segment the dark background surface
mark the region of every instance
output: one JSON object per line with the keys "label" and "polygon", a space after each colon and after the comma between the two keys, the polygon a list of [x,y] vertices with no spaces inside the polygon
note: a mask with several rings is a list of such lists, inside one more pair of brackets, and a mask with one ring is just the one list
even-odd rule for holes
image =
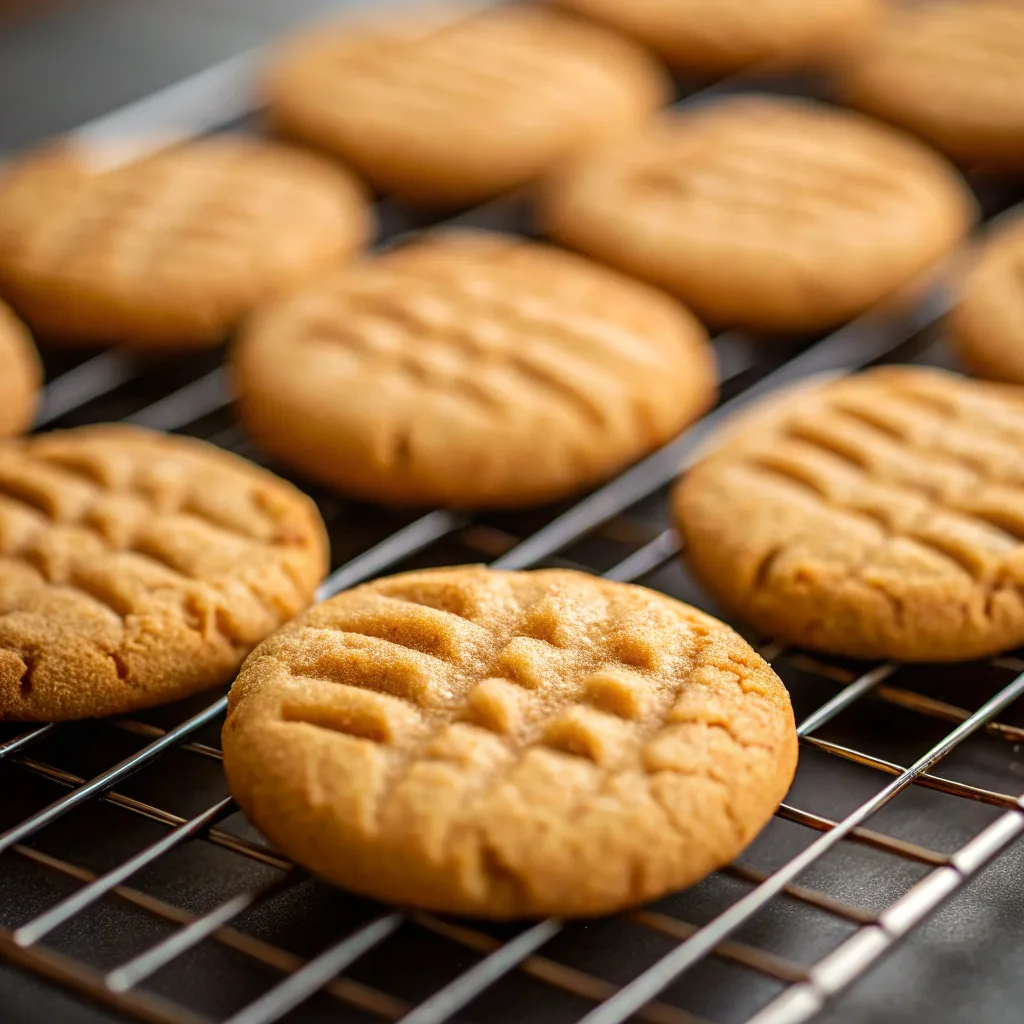
{"label": "dark background surface", "polygon": [[[326,8],[344,6],[319,0],[107,0],[96,2],[65,1],[44,5],[20,4],[20,10],[0,14],[0,151],[5,153],[109,111],[226,58],[267,42],[281,27]],[[945,1022],[949,1024],[1002,1024],[1024,1020],[1024,844],[1019,842],[913,936],[895,955],[873,971],[821,1019],[833,1024]],[[866,907],[878,910],[906,887],[905,865],[845,843],[807,883]],[[5,1024],[99,1024],[114,1019],[0,964],[0,1023]],[[919,822],[921,830],[906,837],[950,850],[950,835],[929,835],[926,830],[942,818],[934,802],[962,803],[917,789],[898,798],[888,821],[875,819],[871,826],[899,834]],[[863,794],[868,779],[844,764],[805,777],[797,805],[831,813]],[[996,740],[978,738],[976,755],[993,766],[991,777],[964,779],[1010,792],[1024,788],[1024,754]],[[681,896],[680,913],[694,921],[706,920],[723,894],[710,885]],[[616,977],[638,953],[624,930],[619,937],[608,934],[608,978]],[[5,917],[28,918],[34,896],[28,887],[18,896],[0,871],[0,906],[7,904]],[[884,737],[884,756],[912,758],[922,736],[899,734],[898,718]],[[791,921],[788,954],[813,960],[810,934]],[[580,926],[576,939],[597,938],[605,925]],[[869,892],[863,888],[873,857],[878,877]],[[863,745],[864,723],[846,723]],[[978,807],[977,829],[995,813]],[[311,929],[331,924],[311,910]],[[0,810],[12,811],[10,794],[0,794]],[[482,1002],[471,1018],[484,1019]],[[843,878],[850,878],[850,890],[842,892]],[[958,778],[955,765],[943,770]],[[690,975],[699,984],[700,968]],[[842,724],[833,737],[841,742]]]}

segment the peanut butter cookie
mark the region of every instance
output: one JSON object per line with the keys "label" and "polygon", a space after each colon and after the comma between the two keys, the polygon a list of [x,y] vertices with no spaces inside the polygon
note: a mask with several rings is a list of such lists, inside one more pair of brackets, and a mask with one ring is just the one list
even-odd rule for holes
{"label": "peanut butter cookie", "polygon": [[171,701],[228,681],[252,646],[309,603],[327,564],[325,531],[311,500],[269,473],[203,442],[120,426],[101,426],[0,442],[0,720],[31,721],[64,720],[109,715]]}
{"label": "peanut butter cookie", "polygon": [[368,239],[371,221],[361,189],[345,171],[307,153],[254,138],[217,136],[164,151],[129,165],[106,170],[93,166],[86,153],[69,148],[47,150],[24,158],[0,180],[0,291],[35,330],[55,341],[115,344],[142,349],[202,347],[215,344],[255,303],[352,254]]}
{"label": "peanut butter cookie", "polygon": [[1017,0],[939,0],[907,6],[893,4],[844,56],[837,73],[841,98],[850,105],[918,133],[962,165],[984,165],[993,169],[1024,170],[1024,6]]}
{"label": "peanut butter cookie", "polygon": [[37,353],[27,331],[4,304],[0,302],[0,437],[21,432],[30,425],[35,412],[42,373]]}
{"label": "peanut butter cookie", "polygon": [[854,657],[925,661],[956,661],[982,657],[1022,644],[1024,635],[1024,396],[1016,388],[976,382],[938,370],[904,367],[871,370],[795,395],[770,407],[687,474],[675,492],[674,508],[689,564],[706,589],[764,633],[794,644]]}
{"label": "peanut butter cookie", "polygon": [[372,501],[476,507],[524,506],[562,498],[600,481],[672,437],[711,405],[715,392],[713,357],[702,327],[670,297],[571,254],[510,236],[462,232],[440,234],[339,272],[260,312],[245,330],[234,354],[234,373],[242,421],[267,452],[346,493]]}
{"label": "peanut butter cookie", "polygon": [[770,63],[785,67],[819,64],[823,52],[864,27],[879,7],[878,0],[695,0],[555,0],[559,6],[583,14],[630,35],[652,49],[680,71],[712,75],[724,75],[754,64]]}
{"label": "peanut butter cookie", "polygon": [[849,318],[908,283],[941,258],[969,228],[975,216],[972,197],[950,166],[916,141],[852,113],[793,99],[739,96],[659,119],[624,145],[604,148],[585,154],[550,180],[540,218],[549,234],[591,256],[674,292],[706,322],[774,331],[817,331]]}
{"label": "peanut butter cookie", "polygon": [[948,331],[954,346],[967,367],[978,376],[1024,385],[1024,220],[1018,217],[998,229],[983,245],[965,284],[962,301],[947,321]]}
{"label": "peanut butter cookie", "polygon": [[530,181],[569,152],[637,125],[670,96],[666,75],[638,46],[599,27],[547,10],[518,5],[474,14],[406,17],[317,27],[286,44],[273,61],[264,84],[272,123],[283,133],[337,154],[383,191],[430,203],[468,204]]}
{"label": "peanut butter cookie", "polygon": [[653,591],[565,571],[508,572],[464,567],[403,574],[356,588],[313,608],[260,645],[247,660],[231,691],[222,744],[230,789],[251,820],[286,854],[325,878],[369,896],[435,910],[500,918],[553,914],[580,916],[605,914],[693,883],[740,852],[769,819],[791,783],[798,745],[788,693],[771,668],[732,630],[707,615]]}

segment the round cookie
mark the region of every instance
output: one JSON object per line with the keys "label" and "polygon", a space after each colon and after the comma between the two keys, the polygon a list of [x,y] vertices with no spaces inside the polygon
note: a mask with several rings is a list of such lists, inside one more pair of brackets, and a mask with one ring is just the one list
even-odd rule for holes
{"label": "round cookie", "polygon": [[254,304],[355,253],[371,233],[371,220],[362,191],[347,172],[318,157],[278,144],[251,138],[216,136],[170,149],[125,166],[107,170],[90,163],[89,154],[70,147],[38,152],[18,162],[0,181],[0,291],[37,332],[61,342],[110,343],[141,349],[201,347],[215,344]]}
{"label": "round cookie", "polygon": [[581,157],[551,179],[542,202],[541,221],[549,235],[594,257],[676,294],[706,322],[772,331],[816,331],[848,319],[917,277],[947,252],[969,228],[975,213],[970,194],[943,160],[912,139],[853,114],[794,99],[742,96],[717,101],[684,113],[662,117],[624,146],[606,147]]}
{"label": "round cookie", "polygon": [[271,120],[280,132],[335,153],[361,172],[381,191],[427,203],[468,204],[530,181],[568,153],[636,126],[670,97],[665,74],[638,46],[601,28],[552,11],[516,6],[444,19],[424,15],[314,28],[283,46],[266,75],[265,90]]}
{"label": "round cookie", "polygon": [[845,55],[838,68],[838,89],[844,102],[918,133],[963,165],[985,165],[992,169],[1021,170],[1024,166],[1024,7],[1016,0],[937,0],[904,8],[894,3]]}
{"label": "round cookie", "polygon": [[22,325],[4,304],[0,301],[0,437],[18,433],[27,428],[31,423],[36,409],[39,388],[42,380],[42,372],[38,357],[31,339]]}
{"label": "round cookie", "polygon": [[444,232],[341,271],[260,312],[247,327],[234,351],[233,372],[242,422],[270,454],[345,493],[371,501],[463,507],[512,507],[554,501],[597,483],[671,438],[714,402],[714,358],[702,327],[671,298],[572,254],[508,235]]}
{"label": "round cookie", "polygon": [[877,0],[688,0],[554,0],[559,6],[583,14],[636,38],[680,71],[721,76],[751,65],[769,62],[787,67],[819,63],[822,51],[862,29],[879,7]]}
{"label": "round cookie", "polygon": [[797,741],[788,693],[771,668],[731,629],[703,613],[653,591],[568,571],[496,572],[478,566],[405,573],[356,588],[311,609],[254,650],[232,688],[222,742],[229,788],[249,817],[287,856],[339,885],[388,901],[440,911],[497,918],[549,915],[585,916],[609,913],[694,883],[741,851],[769,819],[791,783],[797,759]]}
{"label": "round cookie", "polygon": [[286,482],[204,442],[121,426],[85,427],[0,443],[0,721],[68,720],[121,713],[167,702],[228,681],[255,644],[309,603],[327,565],[324,527],[312,502]]}
{"label": "round cookie", "polygon": [[947,329],[954,347],[967,367],[978,376],[1024,385],[1024,220],[1018,217],[998,229],[982,246],[965,284],[962,300],[947,320]]}
{"label": "round cookie", "polygon": [[973,381],[933,369],[902,367],[870,370],[766,406],[684,477],[672,498],[689,565],[707,590],[765,634],[796,645],[859,658],[890,658],[905,661],[962,661],[986,656],[1024,643],[1024,396],[1018,389]]}

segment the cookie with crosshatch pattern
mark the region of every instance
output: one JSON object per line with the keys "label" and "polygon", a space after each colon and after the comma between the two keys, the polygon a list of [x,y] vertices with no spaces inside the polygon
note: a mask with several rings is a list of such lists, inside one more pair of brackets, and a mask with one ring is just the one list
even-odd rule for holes
{"label": "cookie with crosshatch pattern", "polygon": [[976,213],[971,195],[946,161],[913,139],[858,115],[799,99],[745,95],[717,100],[687,111],[663,116],[622,145],[591,150],[552,176],[544,192],[540,220],[548,234],[586,254],[675,293],[707,323],[745,326],[768,331],[813,331],[848,319],[909,283],[942,258],[970,228]]}
{"label": "cookie with crosshatch pattern", "polygon": [[287,43],[273,57],[264,85],[271,122],[280,132],[340,156],[382,191],[418,201],[466,205],[532,180],[571,151],[636,126],[670,96],[664,72],[638,46],[599,27],[549,10],[516,5],[478,13],[459,7],[315,27]]}
{"label": "cookie with crosshatch pattern", "polygon": [[0,292],[39,333],[56,342],[113,343],[142,350],[212,346],[256,303],[355,253],[371,233],[371,219],[361,187],[349,173],[318,157],[280,144],[252,138],[217,136],[170,148],[123,166],[106,167],[103,151],[92,152],[72,145],[48,148],[20,159],[0,179]]}
{"label": "cookie with crosshatch pattern", "polygon": [[720,75],[765,62],[787,67],[821,64],[822,54],[867,26],[879,7],[879,0],[553,0],[557,5],[598,20],[637,39],[682,72]]}
{"label": "cookie with crosshatch pattern", "polygon": [[983,657],[1024,644],[1024,394],[1014,387],[972,381],[952,373],[920,367],[891,367],[872,370],[772,401],[725,437],[721,445],[685,475],[672,498],[689,565],[708,592],[767,635],[801,646],[854,657],[922,661],[960,661]]}
{"label": "cookie with crosshatch pattern", "polygon": [[0,721],[66,720],[115,714],[167,702],[228,681],[252,646],[309,603],[327,565],[324,527],[311,500],[274,475],[203,442],[122,426],[98,426],[0,442]]}
{"label": "cookie with crosshatch pattern", "polygon": [[38,357],[31,339],[24,327],[4,304],[0,301],[0,437],[20,432],[29,426],[35,411],[42,373]]}
{"label": "cookie with crosshatch pattern", "polygon": [[837,70],[838,90],[843,102],[919,134],[962,165],[1017,171],[1024,170],[1024,7],[1016,0],[941,0],[932,3],[888,6],[885,14],[844,53]]}
{"label": "cookie with crosshatch pattern", "polygon": [[583,258],[513,236],[470,232],[441,232],[337,272],[264,309],[246,326],[232,357],[241,420],[270,454],[343,492],[371,501],[464,507],[513,507],[557,500],[598,482],[671,438],[713,403],[716,371],[704,330],[674,299]]}
{"label": "cookie with crosshatch pattern", "polygon": [[499,918],[607,913],[691,884],[728,861],[753,839],[775,810],[795,773],[797,742],[789,697],[779,677],[736,633],[708,615],[652,590],[562,570],[500,572],[477,566],[404,573],[358,587],[314,607],[261,644],[248,658],[232,688],[223,736],[224,765],[232,793],[253,822],[290,858],[344,887],[386,900],[443,911]]}

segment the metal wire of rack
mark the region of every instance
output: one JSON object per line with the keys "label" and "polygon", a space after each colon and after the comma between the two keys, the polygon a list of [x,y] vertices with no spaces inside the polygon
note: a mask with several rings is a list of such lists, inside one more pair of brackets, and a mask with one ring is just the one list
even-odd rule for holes
{"label": "metal wire of rack", "polygon": [[[673,898],[604,925],[628,930],[632,946],[642,933],[643,954],[623,977],[602,952],[580,956],[578,946],[594,945],[581,926],[551,919],[510,929],[370,904],[316,883],[244,827],[223,785],[214,733],[227,703],[223,695],[132,718],[0,733],[4,785],[16,795],[28,789],[29,810],[0,808],[0,959],[136,1019],[167,1024],[262,1024],[276,1020],[371,1019],[433,1024],[464,1013],[469,1019],[528,1019],[612,1024],[632,1018],[658,1024],[706,1024],[703,1014],[685,1007],[684,975],[717,965],[766,982],[741,1006],[721,983],[724,1016],[764,1024],[797,1024],[811,1019],[1024,833],[1024,797],[934,772],[937,763],[978,735],[997,745],[1024,742],[1024,729],[1003,714],[1024,692],[1024,659],[1006,655],[984,665],[984,698],[971,707],[898,682],[916,671],[893,663],[857,667],[767,643],[759,645],[806,707],[799,728],[804,763],[818,773],[825,762],[858,766],[857,798],[834,817],[784,802],[775,821],[795,826],[764,868],[737,862],[716,875],[730,887],[719,908],[691,924]],[[675,441],[566,510],[513,520],[434,510],[402,522],[312,489],[331,528],[339,557],[317,595],[320,600],[368,578],[408,566],[483,559],[502,569],[566,563],[622,581],[641,581],[707,606],[678,569],[679,540],[663,523],[663,491],[724,419],[773,390],[817,373],[845,373],[879,360],[934,357],[934,326],[948,301],[936,285],[919,302],[882,307],[809,346],[765,348],[735,332],[715,338],[726,398],[719,407]],[[222,368],[199,362],[169,387],[162,369],[111,350],[80,363],[51,380],[37,428],[116,417],[160,429],[188,432],[259,459],[230,417],[230,395]],[[82,130],[86,141],[130,135],[158,119],[184,135],[210,130],[247,113],[253,55],[243,56]],[[957,806],[983,807],[950,852],[865,825],[911,789],[955,797]],[[898,891],[872,910],[800,881],[842,845],[857,847],[900,865]],[[854,727],[848,743],[821,734],[866,704],[923,724],[928,740],[901,763],[871,752],[870,735]],[[755,918],[782,901],[828,923],[825,948],[809,960],[763,948],[787,929],[754,925]],[[254,964],[264,973],[225,1009],[174,969],[224,950],[240,978]],[[384,969],[360,970],[411,929],[447,950],[412,982]],[[312,885],[316,901],[342,900],[344,927],[330,926],[309,952],[297,952],[310,901],[286,908]],[[202,872],[173,869],[174,858],[203,847],[230,859],[201,900]],[[518,224],[516,202],[502,199],[454,219],[467,224]],[[117,855],[92,856],[100,837],[93,820],[108,806],[116,813]],[[97,959],[88,942],[109,931],[112,911],[125,934]],[[419,222],[404,210],[381,210],[392,239]],[[59,854],[46,850],[45,838],[77,819],[79,828]],[[167,899],[127,884],[163,871]],[[179,810],[174,777],[180,777],[199,807]],[[44,881],[40,898],[22,876],[31,867]],[[26,894],[27,918],[9,894]],[[510,985],[530,984],[521,1000]],[[132,747],[112,765],[110,753]],[[614,935],[601,948],[618,951]],[[52,800],[52,784],[67,792]],[[713,88],[742,87],[735,79]]]}

